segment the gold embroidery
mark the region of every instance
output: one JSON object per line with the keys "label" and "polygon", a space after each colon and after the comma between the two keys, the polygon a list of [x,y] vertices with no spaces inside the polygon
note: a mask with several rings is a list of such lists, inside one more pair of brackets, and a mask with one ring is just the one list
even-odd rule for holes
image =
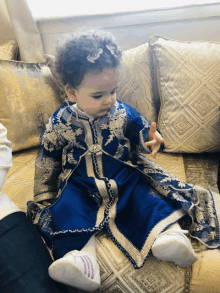
{"label": "gold embroidery", "polygon": [[219,225],[220,221],[220,197],[218,193],[212,192],[215,204],[215,209],[218,219],[218,223],[219,221],[218,225]]}
{"label": "gold embroidery", "polygon": [[118,188],[116,182],[114,180],[110,179],[109,182],[111,186],[111,190],[113,191],[115,198],[115,200],[109,211],[109,215],[110,219],[109,222],[114,221],[114,220],[116,217],[116,207],[118,200]]}
{"label": "gold embroidery", "polygon": [[53,199],[56,198],[57,194],[57,192],[46,192],[48,193],[43,193],[38,195],[34,197],[34,201],[36,202],[49,199]]}
{"label": "gold embroidery", "polygon": [[43,144],[45,149],[51,152],[55,150],[56,148],[57,140],[57,136],[55,132],[54,131],[52,122],[52,118],[51,117],[46,125],[46,130],[45,134],[42,139],[42,144]]}
{"label": "gold embroidery", "polygon": [[102,123],[100,126],[101,129],[109,129],[110,133],[110,134],[105,145],[105,146],[112,142],[114,137],[116,136],[119,140],[122,138],[124,138],[123,131],[124,128],[126,123],[127,114],[124,107],[121,109],[119,109],[119,105],[117,101],[116,101],[115,105],[116,109],[114,115],[112,115],[109,113],[107,113],[108,121],[107,123]]}
{"label": "gold embroidery", "polygon": [[88,151],[85,155],[86,166],[87,176],[89,177],[93,177],[95,180],[99,193],[102,198],[102,203],[97,212],[96,227],[99,226],[104,218],[104,213],[106,208],[109,201],[109,198],[106,186],[104,181],[102,180],[97,179],[95,176],[92,159],[92,152],[96,152],[97,164],[97,168],[101,178],[102,176],[103,178],[102,156],[101,148],[102,138],[98,136],[98,140],[99,144],[93,144],[92,134],[89,123],[88,121],[83,121],[84,126],[85,124],[86,132],[86,138],[88,146]]}
{"label": "gold embroidery", "polygon": [[95,181],[100,194],[102,198],[102,204],[98,211],[97,215],[96,224],[96,228],[99,225],[104,218],[104,213],[106,208],[109,201],[109,197],[106,186],[105,182],[103,180],[99,180],[95,178]]}

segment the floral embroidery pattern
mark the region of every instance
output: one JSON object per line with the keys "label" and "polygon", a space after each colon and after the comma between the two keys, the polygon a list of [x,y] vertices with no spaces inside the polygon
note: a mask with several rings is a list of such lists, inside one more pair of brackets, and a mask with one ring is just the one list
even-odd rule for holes
{"label": "floral embroidery pattern", "polygon": [[115,107],[116,107],[115,114],[116,115],[112,115],[109,113],[107,114],[108,120],[108,122],[106,123],[101,124],[100,127],[102,129],[108,129],[110,132],[110,134],[105,145],[105,146],[112,142],[114,137],[116,136],[119,140],[123,138],[124,138],[123,129],[125,128],[126,122],[126,117],[127,115],[124,107],[121,109],[119,109],[119,105],[117,101]]}

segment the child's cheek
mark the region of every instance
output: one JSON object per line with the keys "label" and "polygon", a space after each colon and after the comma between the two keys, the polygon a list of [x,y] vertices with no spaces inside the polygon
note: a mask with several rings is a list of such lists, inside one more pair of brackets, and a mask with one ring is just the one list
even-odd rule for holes
{"label": "child's cheek", "polygon": [[95,101],[94,102],[91,106],[95,109],[100,109],[101,105],[101,101],[97,100]]}

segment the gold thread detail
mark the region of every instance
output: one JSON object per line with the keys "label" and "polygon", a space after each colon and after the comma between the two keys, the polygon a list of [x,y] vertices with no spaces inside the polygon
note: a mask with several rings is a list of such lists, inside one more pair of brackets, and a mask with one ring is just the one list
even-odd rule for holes
{"label": "gold thread detail", "polygon": [[46,193],[45,193],[38,195],[34,197],[34,201],[36,202],[49,199],[53,199],[56,198],[57,194],[57,192],[48,192]]}
{"label": "gold thread detail", "polygon": [[96,222],[96,226],[100,225],[100,224],[104,217],[104,213],[106,208],[109,201],[109,198],[105,182],[103,180],[99,180],[96,178],[95,177],[95,181],[100,194],[102,198],[102,204],[98,211],[97,216]]}

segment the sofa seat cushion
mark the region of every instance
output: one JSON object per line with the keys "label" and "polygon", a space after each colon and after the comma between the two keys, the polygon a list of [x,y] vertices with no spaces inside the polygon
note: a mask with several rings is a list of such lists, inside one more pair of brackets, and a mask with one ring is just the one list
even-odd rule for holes
{"label": "sofa seat cushion", "polygon": [[220,259],[220,251],[219,249],[215,249],[213,250],[206,250],[196,253],[199,257],[198,261],[193,265],[193,269],[191,279],[189,290],[190,293],[216,293],[220,292],[220,271],[219,267]]}
{"label": "sofa seat cushion", "polygon": [[218,184],[217,186],[218,176],[218,167],[220,159],[220,153],[204,153],[202,154],[183,154],[183,158],[185,169],[186,182],[190,184],[196,184],[202,187],[210,190],[214,192],[219,193]]}

